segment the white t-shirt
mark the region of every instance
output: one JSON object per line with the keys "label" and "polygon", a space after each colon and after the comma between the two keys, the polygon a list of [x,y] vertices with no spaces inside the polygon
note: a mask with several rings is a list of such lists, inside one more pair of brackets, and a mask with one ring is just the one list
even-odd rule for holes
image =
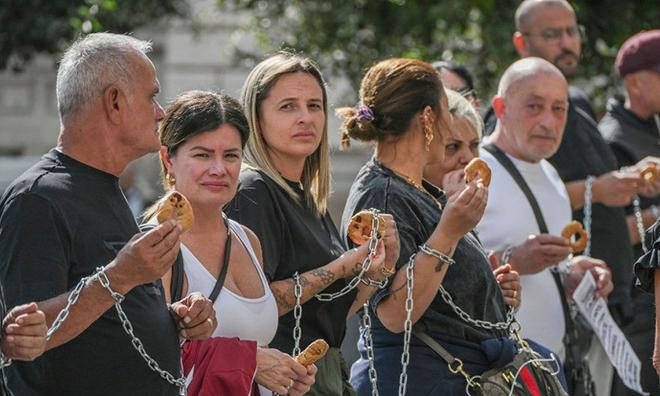
{"label": "white t-shirt", "polygon": [[[488,152],[481,148],[480,157],[487,162],[492,171],[492,176],[487,207],[483,217],[477,227],[478,235],[486,250],[502,250],[509,246],[517,246],[525,242],[530,235],[540,233],[533,211],[524,194],[503,166]],[[547,268],[539,273],[521,276],[522,296],[520,308],[516,316],[522,328],[522,335],[544,346],[564,358],[564,346],[562,341],[565,331],[565,324],[561,299],[551,272]],[[529,186],[539,205],[550,234],[560,235],[563,228],[572,218],[570,203],[567,191],[555,168],[548,162],[543,160],[538,163],[529,163],[509,156]]]}

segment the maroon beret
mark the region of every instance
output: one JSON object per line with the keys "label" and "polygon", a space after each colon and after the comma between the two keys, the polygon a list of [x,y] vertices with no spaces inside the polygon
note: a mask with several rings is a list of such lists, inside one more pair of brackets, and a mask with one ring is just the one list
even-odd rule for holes
{"label": "maroon beret", "polygon": [[622,78],[628,74],[642,70],[651,70],[660,72],[660,30],[656,29],[635,34],[624,42],[619,51],[616,58],[615,65],[617,71]]}

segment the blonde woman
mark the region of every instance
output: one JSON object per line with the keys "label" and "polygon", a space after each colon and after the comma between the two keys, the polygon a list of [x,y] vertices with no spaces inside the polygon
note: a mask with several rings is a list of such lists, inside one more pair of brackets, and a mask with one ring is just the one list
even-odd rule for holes
{"label": "blonde woman", "polygon": [[[377,287],[362,283],[348,293],[329,301],[321,301],[313,296],[321,292],[336,293],[346,289],[351,279],[358,275],[369,252],[367,244],[346,252],[336,227],[327,211],[330,177],[327,128],[327,98],[325,84],[318,68],[310,59],[301,56],[281,53],[264,60],[253,69],[243,87],[241,98],[250,126],[246,155],[247,168],[241,172],[239,190],[227,212],[229,216],[252,229],[262,242],[264,269],[276,300],[280,317],[278,329],[271,345],[290,354],[298,343],[303,348],[315,339],[322,338],[331,346],[325,358],[317,362],[318,370],[316,381],[309,394],[326,396],[355,394],[348,382],[348,370],[339,350],[345,332],[347,316],[357,311]],[[392,267],[398,258],[398,236],[391,216],[382,215],[384,244],[378,244],[378,255],[365,276],[373,281],[385,280],[383,266]]]}

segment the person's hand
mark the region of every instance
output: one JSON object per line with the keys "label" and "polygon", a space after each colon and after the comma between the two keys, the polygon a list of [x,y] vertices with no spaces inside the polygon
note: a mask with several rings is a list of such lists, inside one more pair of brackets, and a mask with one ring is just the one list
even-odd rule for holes
{"label": "person's hand", "polygon": [[106,273],[114,290],[124,295],[134,287],[159,280],[171,268],[179,252],[180,240],[180,228],[175,220],[169,220],[147,232],[136,234],[118,253],[116,257],[106,268]]}
{"label": "person's hand", "polygon": [[313,364],[306,367],[307,371],[307,374],[295,380],[293,386],[289,390],[289,395],[294,396],[301,396],[306,394],[310,390],[312,385],[315,383],[315,376],[318,370],[318,368]]}
{"label": "person's hand", "polygon": [[601,297],[605,298],[613,289],[613,284],[611,278],[611,271],[604,261],[584,256],[578,256],[573,258],[570,264],[571,271],[564,280],[564,284],[568,297],[572,299],[573,293],[587,272],[591,272],[596,282],[596,297]]}
{"label": "person's hand", "polygon": [[537,235],[530,235],[526,241],[521,245],[514,247],[511,252],[509,262],[516,271],[523,275],[538,273],[548,267],[554,265],[563,260],[570,254],[570,250],[568,241],[562,237],[549,234],[541,234]]}
{"label": "person's hand", "polygon": [[46,322],[45,314],[39,310],[37,304],[33,302],[32,303],[14,307],[5,317],[2,322],[3,335],[1,345],[2,352],[6,358],[27,361],[31,361],[40,356],[45,351],[46,343],[46,334],[48,329]]}
{"label": "person's hand", "polygon": [[601,203],[607,206],[613,206],[617,207],[629,205],[635,195],[645,182],[643,178],[636,173],[613,171],[597,177],[592,184],[592,193],[593,201]]}
{"label": "person's hand", "polygon": [[437,227],[440,230],[451,239],[458,240],[477,225],[483,215],[487,204],[488,192],[486,187],[473,181],[464,186],[462,190],[449,197]]}
{"label": "person's hand", "polygon": [[[259,384],[278,394],[284,395],[288,394],[290,390],[305,389],[305,384],[310,381],[309,376],[309,370],[300,364],[290,356],[276,349],[268,348],[257,348],[255,381]],[[316,373],[314,365],[313,376]],[[304,381],[297,384],[296,381]],[[294,394],[303,394],[301,393],[291,393]],[[305,392],[309,390],[308,386]],[[313,377],[311,382],[313,383]]]}
{"label": "person's hand", "polygon": [[465,188],[465,183],[464,168],[459,169],[447,172],[443,177],[442,184],[442,188],[445,193],[448,197],[451,196]]}
{"label": "person's hand", "polygon": [[381,234],[385,249],[384,270],[389,271],[394,270],[400,254],[400,240],[396,222],[391,214],[380,214],[381,228]]}
{"label": "person's hand", "polygon": [[511,264],[507,264],[500,266],[497,259],[492,252],[488,257],[493,269],[493,274],[501,290],[504,301],[509,306],[516,308],[520,305],[522,288],[520,280],[520,276],[517,271],[512,270]]}
{"label": "person's hand", "polygon": [[194,292],[177,302],[171,304],[170,309],[176,318],[179,329],[180,337],[184,339],[205,339],[210,337],[217,326],[216,314],[211,301],[198,292]]}

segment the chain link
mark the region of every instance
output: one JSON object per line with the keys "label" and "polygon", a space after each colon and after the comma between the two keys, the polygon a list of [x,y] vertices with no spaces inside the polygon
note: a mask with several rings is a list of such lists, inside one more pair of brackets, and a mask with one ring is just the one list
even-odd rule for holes
{"label": "chain link", "polygon": [[63,322],[66,320],[70,312],[70,309],[77,301],[83,288],[88,280],[92,278],[91,275],[87,277],[83,277],[76,286],[70,293],[67,299],[67,303],[65,307],[59,312],[50,328],[48,330],[46,335],[46,339],[50,340],[55,332],[58,331]]}
{"label": "chain link", "polygon": [[399,383],[399,396],[404,396],[406,391],[407,383],[407,368],[410,358],[409,349],[412,331],[412,314],[414,301],[413,300],[414,276],[414,261],[416,253],[410,256],[406,269],[406,281],[407,295],[405,303],[406,318],[404,324],[404,336],[403,349],[401,357],[402,370]]}
{"label": "chain link", "polygon": [[179,387],[179,395],[186,396],[185,377],[176,378],[168,372],[161,369],[157,362],[147,353],[140,339],[134,335],[133,326],[123,310],[120,304],[124,300],[124,296],[116,292],[110,287],[110,283],[105,273],[105,267],[97,267],[95,275],[82,278],[69,295],[67,299],[67,304],[58,314],[53,324],[47,331],[47,338],[49,340],[67,318],[70,312],[70,308],[76,303],[86,283],[89,279],[96,278],[99,282],[111,295],[114,301],[115,307],[124,330],[131,338],[131,343],[145,361],[150,369],[157,373],[169,383]]}
{"label": "chain link", "polygon": [[637,230],[639,234],[640,240],[643,245],[645,230],[643,223],[643,219],[642,212],[640,205],[640,199],[639,195],[635,195],[635,196],[632,202],[633,208],[636,224]]}
{"label": "chain link", "polygon": [[[11,358],[7,358],[1,350],[0,353],[0,369],[3,369],[11,365],[12,364],[12,360]],[[0,374],[0,375],[4,375],[4,373]]]}
{"label": "chain link", "polygon": [[294,313],[295,325],[293,330],[294,346],[292,353],[294,357],[300,354],[301,327],[300,323],[302,314],[302,304],[301,306],[302,288],[298,272],[293,273],[294,285],[294,295],[296,299],[296,303],[293,311]]}
{"label": "chain link", "polygon": [[364,328],[364,338],[365,346],[367,354],[368,362],[368,373],[369,377],[372,387],[372,396],[379,396],[377,385],[377,373],[375,369],[374,355],[373,346],[373,342],[371,334],[371,320],[369,312],[369,299],[363,304],[364,314],[362,320]]}
{"label": "chain link", "polygon": [[478,327],[490,330],[494,329],[501,330],[508,330],[514,319],[514,308],[509,306],[506,316],[506,320],[503,322],[492,322],[484,320],[473,319],[470,315],[455,304],[450,294],[445,290],[443,286],[440,286],[439,290],[442,298],[454,311],[460,318],[466,322],[474,325]]}
{"label": "chain link", "polygon": [[585,182],[584,205],[583,212],[584,214],[583,223],[587,237],[587,243],[585,249],[583,253],[584,256],[590,256],[591,242],[591,234],[592,212],[592,186],[595,179],[594,176],[587,176]]}

